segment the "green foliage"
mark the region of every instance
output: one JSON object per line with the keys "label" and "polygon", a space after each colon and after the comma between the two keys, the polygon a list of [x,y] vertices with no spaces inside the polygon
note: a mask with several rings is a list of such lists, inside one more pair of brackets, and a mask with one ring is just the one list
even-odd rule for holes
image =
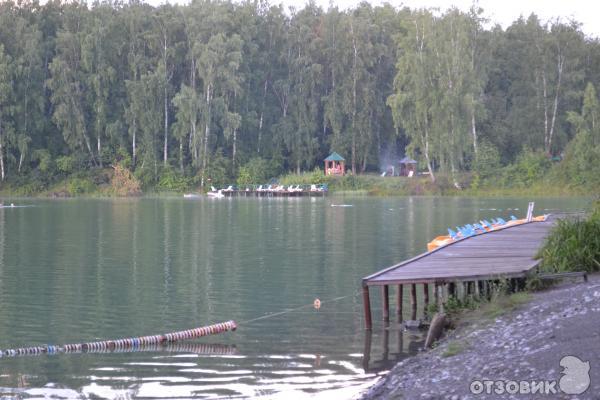
{"label": "green foliage", "polygon": [[155,187],[160,191],[178,192],[181,193],[186,191],[190,189],[192,185],[192,179],[184,176],[173,168],[169,166],[170,167],[163,168],[160,174],[158,185]]}
{"label": "green foliage", "polygon": [[332,177],[325,176],[324,171],[316,167],[313,171],[299,174],[291,174],[285,175],[279,178],[279,182],[284,185],[303,184],[307,185],[316,184],[332,184],[336,179]]}
{"label": "green foliage", "polygon": [[426,308],[425,313],[426,311],[427,316],[432,316],[439,311],[439,309],[438,304],[434,303],[429,303]]}
{"label": "green foliage", "polygon": [[38,162],[38,170],[47,175],[51,175],[54,171],[55,166],[50,153],[47,149],[39,149],[34,152],[33,158]]}
{"label": "green foliage", "polygon": [[92,193],[96,191],[97,187],[90,178],[84,178],[72,177],[67,182],[67,189],[69,193],[73,196]]}
{"label": "green foliage", "polygon": [[559,220],[557,226],[553,229],[542,248],[538,253],[538,258],[542,259],[541,267],[544,271],[553,272],[585,271],[590,272],[596,272],[600,271],[600,207],[597,207],[595,211],[586,219],[567,219]]}
{"label": "green foliage", "polygon": [[237,183],[241,185],[250,184],[260,184],[266,182],[275,175],[273,174],[274,170],[272,163],[260,157],[255,157],[251,159],[244,165],[239,168]]}
{"label": "green foliage", "polygon": [[580,131],[575,137],[567,146],[564,159],[554,169],[555,176],[561,181],[571,186],[578,187],[583,187],[600,189],[600,143],[594,144],[591,134],[585,131]]}
{"label": "green foliage", "polygon": [[554,169],[554,175],[561,181],[573,187],[583,187],[600,190],[600,102],[593,85],[589,82],[584,93],[581,114],[573,111],[567,113],[567,120],[574,128],[576,132],[575,136],[568,144],[565,151],[564,158]]}
{"label": "green foliage", "polygon": [[133,166],[132,160],[132,156],[128,153],[126,149],[122,147],[119,147],[115,156],[114,160],[115,164],[119,164],[123,167],[127,169],[129,169]]}
{"label": "green foliage", "polygon": [[[210,164],[207,167],[203,175],[208,178],[207,179],[206,185],[222,186],[229,183],[232,180],[228,172],[230,169],[230,164],[220,151],[218,151],[213,157]],[[200,176],[203,174],[200,172]]]}
{"label": "green foliage", "polygon": [[133,174],[136,180],[140,183],[142,190],[147,190],[154,187],[156,184],[156,177],[153,169],[146,167],[140,167],[135,170]]}
{"label": "green foliage", "polygon": [[3,186],[9,194],[16,196],[32,196],[37,194],[43,191],[46,187],[45,183],[39,178],[28,178],[18,177],[9,183],[7,187]]}
{"label": "green foliage", "polygon": [[479,307],[481,300],[469,295],[462,298],[455,296],[450,296],[444,306],[447,313],[451,315],[456,314],[465,310],[473,310]]}
{"label": "green foliage", "polygon": [[74,169],[75,163],[75,161],[73,157],[69,156],[61,156],[56,159],[56,167],[59,172],[63,174],[68,175],[72,173]]}
{"label": "green foliage", "polygon": [[544,280],[539,278],[539,276],[535,275],[534,276],[528,277],[526,283],[526,290],[531,291],[540,291],[548,288],[552,286],[553,283],[552,280]]}
{"label": "green foliage", "polygon": [[494,319],[512,311],[531,300],[531,294],[527,292],[520,292],[509,294],[502,291],[495,291],[491,301],[484,306],[482,310],[483,317]]}
{"label": "green foliage", "polygon": [[[465,12],[454,9],[439,13],[432,10],[373,6],[363,3],[350,10],[322,9],[312,3],[291,13],[267,3],[222,1],[155,7],[137,3],[0,2],[0,162],[9,181],[16,175],[26,176],[18,185],[40,182],[47,186],[77,171],[92,171],[117,163],[134,172],[145,189],[180,188],[195,184],[261,183],[288,171],[296,172],[293,183],[328,183],[332,189],[362,191],[378,195],[448,193],[464,172],[473,172],[472,188],[498,187],[525,188],[545,176],[548,166],[531,154],[559,154],[565,150],[565,159],[551,178],[589,192],[598,186],[598,96],[590,82],[598,82],[598,46],[583,36],[577,24],[558,22],[543,23],[535,16],[517,20],[506,29],[487,29],[480,10]],[[438,179],[435,186],[419,180],[362,180],[356,175],[376,171],[384,154],[411,154],[423,169],[430,167]],[[330,180],[315,169],[332,148],[346,156],[352,176]],[[500,163],[512,163],[523,147],[533,149],[495,175]],[[165,165],[178,165],[179,173],[158,173]]]}
{"label": "green foliage", "polygon": [[527,150],[519,155],[515,164],[512,164],[504,168],[501,172],[500,182],[503,187],[513,187],[520,188],[533,186],[543,180],[552,165],[548,157],[544,153]]}
{"label": "green foliage", "polygon": [[498,174],[500,167],[500,162],[501,158],[498,150],[495,145],[488,141],[481,141],[479,145],[477,154],[474,161],[473,170],[479,179],[486,180]]}

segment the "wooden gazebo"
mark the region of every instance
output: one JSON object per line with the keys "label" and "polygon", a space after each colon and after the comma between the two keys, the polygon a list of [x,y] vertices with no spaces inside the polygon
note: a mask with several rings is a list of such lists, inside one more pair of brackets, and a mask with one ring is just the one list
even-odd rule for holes
{"label": "wooden gazebo", "polygon": [[411,176],[411,177],[416,173],[416,169],[417,161],[414,160],[408,157],[404,157],[403,159],[399,161],[400,167],[400,176]]}
{"label": "wooden gazebo", "polygon": [[336,152],[334,151],[324,160],[325,164],[325,175],[338,175],[343,176],[345,172],[345,159]]}

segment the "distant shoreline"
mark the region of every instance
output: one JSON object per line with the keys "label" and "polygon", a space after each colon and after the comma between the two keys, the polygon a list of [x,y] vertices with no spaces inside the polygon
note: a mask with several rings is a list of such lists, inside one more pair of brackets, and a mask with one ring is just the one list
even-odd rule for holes
{"label": "distant shoreline", "polygon": [[[315,182],[315,175],[288,175],[275,179],[283,185],[305,185],[328,184],[328,194],[339,195],[361,195],[386,197],[411,196],[484,197],[513,197],[536,196],[540,197],[595,196],[600,195],[600,190],[592,187],[573,187],[555,182],[541,181],[533,185],[509,187],[491,183],[480,187],[474,187],[469,180],[469,176],[460,176],[458,189],[448,177],[440,176],[434,183],[425,175],[413,178],[401,177],[382,177],[374,174],[356,175],[357,176],[331,177],[319,176]],[[181,187],[176,190],[166,190],[156,187],[141,189],[132,196],[119,196],[114,193],[120,192],[120,187],[114,188],[108,184],[94,184],[90,179],[74,178],[66,178],[47,187],[31,187],[27,185],[13,185],[9,183],[0,187],[0,197],[55,198],[100,197],[131,197],[148,196],[161,197],[182,196],[186,193],[204,194],[207,189],[199,187]],[[226,188],[234,183],[213,186]]]}

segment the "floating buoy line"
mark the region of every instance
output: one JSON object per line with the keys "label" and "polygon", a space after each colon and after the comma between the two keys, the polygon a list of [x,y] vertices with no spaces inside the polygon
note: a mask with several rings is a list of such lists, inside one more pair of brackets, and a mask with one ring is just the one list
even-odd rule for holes
{"label": "floating buoy line", "polygon": [[318,311],[324,304],[335,302],[358,295],[361,291],[356,291],[355,293],[326,300],[315,299],[312,303],[293,308],[266,314],[244,321],[239,324],[232,320],[207,326],[181,331],[158,335],[136,337],[80,343],[60,345],[46,345],[0,350],[0,357],[11,357],[31,355],[46,355],[88,353],[120,353],[144,351],[150,351],[189,352],[201,354],[217,354],[222,355],[235,354],[237,350],[234,346],[203,344],[192,344],[188,346],[183,346],[175,342],[237,330],[238,326],[295,312],[311,307]]}
{"label": "floating buoy line", "polygon": [[147,336],[98,341],[83,343],[67,344],[59,346],[53,345],[47,345],[27,347],[4,350],[0,352],[0,357],[11,357],[25,355],[31,355],[71,353],[126,352],[154,346],[158,347],[178,341],[185,340],[237,330],[237,325],[233,320],[225,322],[187,330],[158,335]]}
{"label": "floating buoy line", "polygon": [[299,311],[303,309],[312,308],[318,310],[325,304],[333,303],[347,298],[354,297],[360,294],[360,289],[350,295],[342,296],[326,300],[321,300],[317,298],[310,304],[306,304],[293,308],[283,310],[278,312],[270,313],[265,314],[252,319],[247,320],[239,323],[240,326],[255,322],[261,320],[267,319],[291,313]]}

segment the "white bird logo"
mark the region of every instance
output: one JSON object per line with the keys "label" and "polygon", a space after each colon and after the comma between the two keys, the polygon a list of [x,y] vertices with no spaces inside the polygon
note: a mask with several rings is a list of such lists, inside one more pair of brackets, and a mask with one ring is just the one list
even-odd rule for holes
{"label": "white bird logo", "polygon": [[576,395],[584,393],[590,387],[590,378],[589,374],[590,366],[589,360],[585,362],[574,356],[564,356],[560,362],[560,366],[564,368],[561,372],[562,376],[559,381],[559,386],[562,392],[571,395]]}

